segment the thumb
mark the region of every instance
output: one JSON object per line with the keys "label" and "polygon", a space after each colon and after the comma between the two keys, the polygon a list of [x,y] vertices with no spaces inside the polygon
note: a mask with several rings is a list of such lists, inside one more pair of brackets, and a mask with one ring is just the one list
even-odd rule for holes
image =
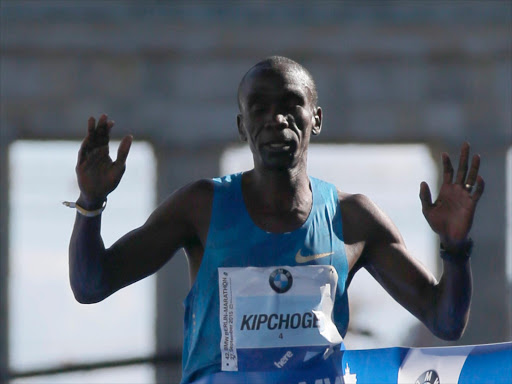
{"label": "thumb", "polygon": [[431,193],[429,187],[427,183],[423,181],[420,185],[420,193],[419,195],[422,206],[422,210],[424,213],[431,207],[432,203]]}
{"label": "thumb", "polygon": [[117,158],[115,162],[116,166],[120,167],[124,167],[126,162],[127,157],[133,140],[133,136],[131,135],[126,135],[122,140],[119,146],[117,153]]}

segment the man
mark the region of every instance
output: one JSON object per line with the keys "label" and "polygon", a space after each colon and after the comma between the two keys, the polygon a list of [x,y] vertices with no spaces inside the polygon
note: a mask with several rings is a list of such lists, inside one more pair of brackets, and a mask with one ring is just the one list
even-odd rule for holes
{"label": "man", "polygon": [[[221,374],[240,378],[258,371],[300,370],[330,369],[348,325],[347,287],[357,270],[365,267],[391,296],[425,324],[437,337],[455,340],[462,335],[468,319],[471,295],[471,273],[469,259],[472,243],[468,237],[477,202],[484,190],[484,181],[478,174],[480,156],[474,155],[469,166],[469,144],[462,145],[458,169],[455,175],[448,154],[443,154],[443,183],[437,200],[432,203],[429,187],[423,182],[419,188],[424,217],[439,236],[442,247],[443,273],[439,282],[408,251],[398,231],[388,217],[365,196],[347,194],[326,183],[306,175],[307,151],[311,135],[319,135],[322,125],[322,109],[317,106],[316,86],[309,72],[296,62],[283,57],[271,57],[257,64],[248,71],[240,83],[238,94],[240,113],[236,118],[240,137],[249,144],[254,160],[253,170],[219,179],[196,181],[175,192],[156,209],[143,226],[125,235],[106,250],[100,235],[100,216],[109,193],[116,188],[122,176],[132,137],[127,135],[121,142],[116,161],[112,162],[108,154],[109,133],[114,124],[106,115],[89,119],[87,135],[80,149],[76,170],[81,193],[76,205],[78,212],[70,245],[70,273],[72,289],[78,301],[84,303],[98,302],[120,289],[155,272],[169,260],[178,249],[184,248],[188,257],[192,287],[186,301],[183,382]],[[293,382],[283,375],[274,382]]]}

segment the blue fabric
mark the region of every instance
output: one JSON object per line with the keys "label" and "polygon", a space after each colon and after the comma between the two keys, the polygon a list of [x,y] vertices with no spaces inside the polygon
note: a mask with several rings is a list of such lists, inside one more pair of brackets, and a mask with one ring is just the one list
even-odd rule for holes
{"label": "blue fabric", "polygon": [[[512,342],[506,343],[480,345],[465,347],[419,348],[406,348],[400,347],[363,350],[348,350],[336,352],[330,359],[303,370],[289,371],[239,372],[224,372],[212,374],[202,378],[191,384],[239,384],[243,383],[274,384],[306,384],[329,383],[333,384],[366,383],[393,384],[405,382],[398,377],[407,369],[414,379],[406,382],[424,384],[428,383],[473,384],[491,383],[500,384],[512,384]],[[411,352],[424,352],[425,367],[406,367],[406,361]],[[462,357],[465,361],[461,367],[454,367],[450,359],[451,356],[461,356],[461,350],[468,351]],[[446,371],[452,371],[458,378],[455,382],[446,378]],[[427,371],[430,380],[425,380]]]}
{"label": "blue fabric", "polygon": [[459,383],[470,384],[488,383],[501,384],[512,383],[512,343],[500,343],[502,344],[480,345],[476,346],[471,352],[466,360],[461,372]]}
{"label": "blue fabric", "polygon": [[387,348],[383,349],[355,350],[345,350],[341,362],[342,369],[348,366],[351,373],[356,373],[358,382],[367,383],[396,383],[398,376],[398,369],[400,365],[407,353],[407,348]]}
{"label": "blue fabric", "polygon": [[191,384],[289,384],[315,384],[320,383],[343,384],[343,372],[339,363],[341,360],[341,352],[338,348],[328,359],[320,359],[304,365],[302,369],[293,370],[271,371],[233,372],[220,372],[205,376]]}
{"label": "blue fabric", "polygon": [[343,351],[343,356],[341,362],[342,367],[349,367],[350,372],[357,375],[357,382],[362,383],[397,383],[398,377],[398,370],[402,361],[407,354],[408,348],[382,348],[378,349],[349,350]]}
{"label": "blue fabric", "polygon": [[183,383],[195,380],[205,375],[221,371],[219,311],[218,267],[246,267],[293,266],[298,265],[294,258],[299,250],[302,255],[312,255],[332,252],[332,255],[314,260],[301,265],[333,265],[338,273],[338,282],[333,313],[333,319],[342,337],[346,334],[348,323],[348,301],[345,289],[348,269],[342,233],[342,223],[337,191],[333,185],[314,178],[309,178],[313,196],[313,204],[312,209],[305,223],[295,231],[287,233],[270,233],[261,229],[254,224],[248,213],[243,199],[241,185],[242,174],[235,174],[214,180],[214,196],[208,237],[201,265],[194,284],[185,301],[185,335],[183,353]]}

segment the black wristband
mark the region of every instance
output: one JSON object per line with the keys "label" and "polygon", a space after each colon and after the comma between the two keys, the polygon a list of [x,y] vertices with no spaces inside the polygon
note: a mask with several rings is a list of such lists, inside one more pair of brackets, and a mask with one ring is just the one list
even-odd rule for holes
{"label": "black wristband", "polygon": [[444,249],[443,245],[441,243],[440,250],[440,255],[443,260],[452,262],[457,263],[461,263],[466,262],[470,258],[472,251],[474,243],[472,239],[468,238],[460,247],[457,252],[450,252]]}

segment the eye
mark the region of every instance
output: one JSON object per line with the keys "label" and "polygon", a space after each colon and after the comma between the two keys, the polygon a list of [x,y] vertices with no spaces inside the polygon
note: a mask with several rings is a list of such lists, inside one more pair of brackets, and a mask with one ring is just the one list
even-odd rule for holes
{"label": "eye", "polygon": [[291,113],[299,113],[301,106],[299,103],[293,102],[287,102],[283,107],[286,112]]}
{"label": "eye", "polygon": [[289,110],[293,110],[301,107],[305,104],[303,98],[296,96],[298,95],[292,94],[285,98],[283,105]]}

